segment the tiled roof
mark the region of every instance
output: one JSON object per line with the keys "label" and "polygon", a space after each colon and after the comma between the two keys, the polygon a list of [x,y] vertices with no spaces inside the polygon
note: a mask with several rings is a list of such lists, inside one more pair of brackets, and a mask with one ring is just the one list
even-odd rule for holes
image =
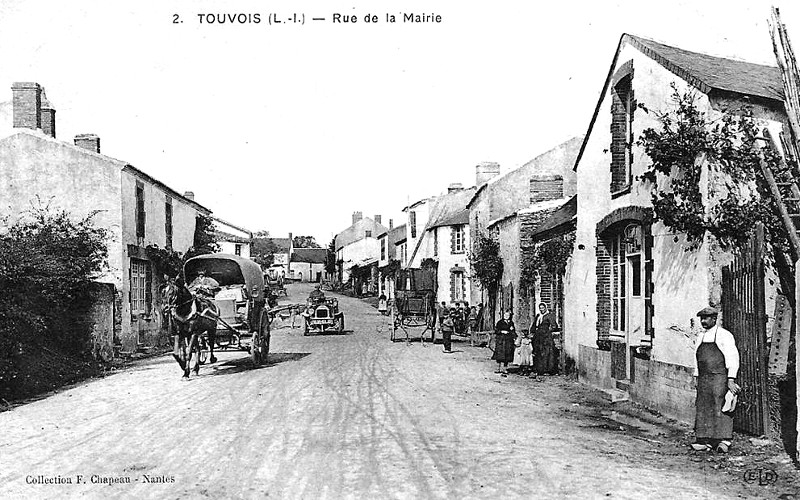
{"label": "tiled roof", "polygon": [[780,70],[776,67],[757,64],[698,53],[674,47],[632,35],[624,35],[623,39],[669,70],[698,88],[706,94],[714,89],[777,100],[783,100],[783,90]]}
{"label": "tiled roof", "polygon": [[316,263],[325,264],[327,260],[327,249],[323,248],[294,248],[291,260],[293,262]]}
{"label": "tiled roof", "polygon": [[436,227],[458,225],[469,224],[469,210],[465,208],[452,214],[448,217],[444,217],[437,222],[431,225],[429,229],[432,229]]}
{"label": "tiled roof", "polygon": [[[447,225],[451,225],[450,220],[457,216],[461,216],[466,209],[468,203],[476,191],[476,187],[469,188],[447,193],[438,197],[435,203],[432,207],[428,223],[426,229]],[[466,222],[456,222],[460,224],[468,222],[468,210]]]}
{"label": "tiled roof", "polygon": [[540,225],[533,231],[532,236],[536,239],[545,239],[547,235],[559,229],[572,223],[577,214],[577,195],[575,195],[553,213]]}
{"label": "tiled roof", "polygon": [[668,70],[697,88],[707,94],[713,91],[731,92],[747,96],[752,96],[782,102],[783,98],[782,79],[778,68],[699,53],[678,48],[629,34],[623,34],[620,39],[601,93],[573,169],[577,169],[588,141],[602,103],[606,96],[623,44],[628,43],[642,52]]}
{"label": "tiled roof", "polygon": [[233,235],[224,231],[216,230],[215,234],[218,241],[222,241],[234,243],[250,243],[250,238],[244,238],[239,236]]}

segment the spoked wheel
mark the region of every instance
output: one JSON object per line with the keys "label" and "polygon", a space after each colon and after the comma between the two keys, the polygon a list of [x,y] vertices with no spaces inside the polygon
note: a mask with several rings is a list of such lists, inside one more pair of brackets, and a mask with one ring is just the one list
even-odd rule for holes
{"label": "spoked wheel", "polygon": [[267,364],[271,338],[270,321],[269,315],[266,311],[262,311],[259,323],[259,328],[261,344],[261,364]]}

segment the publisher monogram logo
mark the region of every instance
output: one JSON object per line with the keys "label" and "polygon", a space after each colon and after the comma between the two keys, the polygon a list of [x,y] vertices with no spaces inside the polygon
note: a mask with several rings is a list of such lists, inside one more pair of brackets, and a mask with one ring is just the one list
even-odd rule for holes
{"label": "publisher monogram logo", "polygon": [[756,483],[762,486],[764,486],[775,483],[778,477],[777,473],[773,470],[759,467],[760,468],[753,468],[744,472],[744,481],[750,484]]}

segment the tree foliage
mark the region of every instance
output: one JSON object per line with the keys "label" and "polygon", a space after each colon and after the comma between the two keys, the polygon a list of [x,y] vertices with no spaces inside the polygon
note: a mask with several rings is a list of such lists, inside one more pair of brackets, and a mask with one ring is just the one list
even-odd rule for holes
{"label": "tree foliage", "polygon": [[491,293],[495,292],[500,282],[503,271],[503,263],[499,253],[499,243],[491,238],[483,234],[478,234],[474,242],[470,258],[471,267],[473,274],[478,280],[482,287]]}
{"label": "tree foliage", "polygon": [[264,269],[269,268],[274,262],[274,255],[278,252],[278,248],[273,239],[269,237],[269,233],[265,231],[257,232],[251,243],[251,258]]}
{"label": "tree foliage", "polygon": [[186,259],[199,255],[214,253],[219,251],[219,246],[217,242],[216,228],[212,217],[200,214],[196,218],[195,229],[194,233],[193,246],[188,249],[184,257]]}
{"label": "tree foliage", "polygon": [[95,212],[82,219],[74,219],[67,211],[54,209],[40,204],[27,212],[0,236],[0,348],[0,358],[13,354],[21,343],[33,342],[53,345],[77,353],[84,353],[89,347],[91,328],[88,316],[92,303],[92,283],[107,267],[109,232],[94,225]]}
{"label": "tree foliage", "polygon": [[296,248],[320,248],[322,247],[318,244],[313,236],[294,236],[292,240],[293,246]]}
{"label": "tree foliage", "polygon": [[161,248],[157,245],[148,245],[145,249],[148,258],[153,265],[155,276],[162,280],[165,275],[171,278],[181,275],[182,270],[182,265],[185,260],[182,254],[171,249],[165,249]]}
{"label": "tree foliage", "polygon": [[[759,135],[758,124],[749,108],[744,108],[742,114],[724,114],[721,119],[712,122],[698,109],[694,92],[680,93],[673,83],[673,100],[676,105],[675,111],[657,114],[662,129],[646,129],[638,141],[653,162],[640,178],[653,183],[652,200],[655,218],[661,221],[675,233],[685,233],[691,248],[697,248],[707,233],[715,237],[722,248],[733,248],[746,242],[757,222],[763,222],[772,241],[785,247],[785,233],[775,215],[774,204],[760,170],[760,154],[775,168],[779,168],[780,162],[775,152],[768,148],[762,150],[756,142]],[[707,166],[713,188],[705,197],[701,190],[703,167]]]}
{"label": "tree foliage", "polygon": [[334,275],[337,270],[336,253],[335,242],[335,238],[332,239],[328,246],[326,260],[325,271],[330,275]]}

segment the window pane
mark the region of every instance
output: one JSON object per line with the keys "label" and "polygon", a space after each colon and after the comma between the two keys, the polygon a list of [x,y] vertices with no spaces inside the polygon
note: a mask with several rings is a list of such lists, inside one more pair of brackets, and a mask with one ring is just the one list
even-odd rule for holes
{"label": "window pane", "polygon": [[631,266],[631,292],[632,296],[637,297],[641,296],[641,259],[640,255],[635,255],[629,259]]}
{"label": "window pane", "polygon": [[620,298],[620,330],[625,330],[626,326],[626,302],[624,298]]}

